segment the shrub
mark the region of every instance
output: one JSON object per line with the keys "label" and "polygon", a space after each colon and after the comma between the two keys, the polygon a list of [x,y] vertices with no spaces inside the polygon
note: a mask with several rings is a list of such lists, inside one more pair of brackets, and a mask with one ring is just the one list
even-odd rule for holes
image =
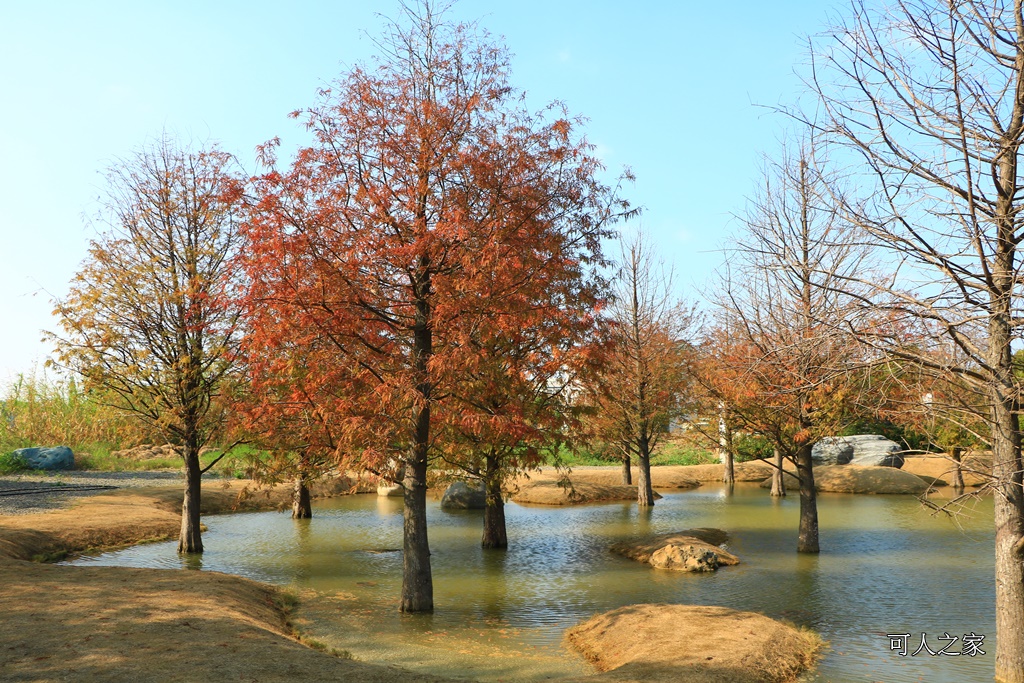
{"label": "shrub", "polygon": [[0,474],[10,474],[22,471],[28,469],[28,465],[24,458],[13,453],[7,453],[5,454],[0,454]]}

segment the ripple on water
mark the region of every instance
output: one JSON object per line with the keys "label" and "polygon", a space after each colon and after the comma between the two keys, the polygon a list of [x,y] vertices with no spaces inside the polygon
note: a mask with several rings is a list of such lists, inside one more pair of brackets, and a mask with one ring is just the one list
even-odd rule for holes
{"label": "ripple on water", "polygon": [[[487,680],[541,680],[551,676],[581,673],[582,664],[561,650],[562,630],[596,613],[639,602],[712,604],[757,611],[819,630],[832,645],[811,681],[836,683],[869,681],[949,683],[991,680],[993,671],[994,611],[991,501],[981,501],[959,531],[949,520],[927,514],[912,496],[820,496],[821,556],[801,556],[794,552],[799,505],[795,497],[775,501],[754,485],[737,485],[732,495],[722,486],[712,485],[667,495],[650,511],[625,503],[563,508],[507,506],[510,550],[486,552],[479,547],[482,515],[478,512],[448,513],[432,502],[429,512],[436,613],[430,616],[399,615],[396,608],[401,582],[401,552],[402,534],[401,500],[356,495],[322,502],[313,520],[292,521],[286,513],[249,513],[208,517],[201,567],[308,590],[317,598],[303,602],[317,639],[363,658],[437,672],[463,672]],[[730,533],[729,547],[744,563],[707,576],[657,571],[608,552],[609,544],[632,535],[662,533],[700,526],[721,527]],[[888,633],[912,633],[912,652],[925,632],[934,651],[942,634],[986,633],[989,646],[986,657],[899,657],[889,650]],[[167,543],[140,546],[72,562],[78,564],[188,568]]]}

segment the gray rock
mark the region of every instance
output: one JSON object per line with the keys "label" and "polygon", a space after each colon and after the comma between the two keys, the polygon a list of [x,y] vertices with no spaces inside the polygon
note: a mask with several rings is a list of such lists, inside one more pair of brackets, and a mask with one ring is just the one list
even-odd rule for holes
{"label": "gray rock", "polygon": [[854,447],[854,456],[849,464],[861,466],[879,466],[901,468],[905,462],[900,445],[880,435],[859,435],[844,438]]}
{"label": "gray rock", "polygon": [[824,437],[812,446],[812,461],[816,465],[848,464],[854,456],[854,445],[849,442],[847,437]]}
{"label": "gray rock", "polygon": [[712,572],[717,570],[719,564],[717,555],[713,550],[688,544],[676,544],[670,543],[654,552],[651,556],[649,562],[653,567],[688,572]]}
{"label": "gray rock", "polygon": [[900,468],[905,464],[900,445],[880,435],[856,435],[843,437],[826,437],[815,443],[812,449],[812,458],[815,465],[850,464],[861,466],[882,466]]}
{"label": "gray rock", "polygon": [[442,509],[484,509],[486,505],[486,495],[482,482],[476,482],[470,483],[462,481],[456,481],[449,486],[442,497],[441,505]]}
{"label": "gray rock", "polygon": [[377,495],[380,497],[404,497],[404,487],[400,484],[383,483],[377,486]]}
{"label": "gray rock", "polygon": [[13,456],[22,458],[30,469],[37,470],[69,470],[74,468],[74,458],[72,450],[64,445],[56,447],[38,447],[17,449],[13,452]]}

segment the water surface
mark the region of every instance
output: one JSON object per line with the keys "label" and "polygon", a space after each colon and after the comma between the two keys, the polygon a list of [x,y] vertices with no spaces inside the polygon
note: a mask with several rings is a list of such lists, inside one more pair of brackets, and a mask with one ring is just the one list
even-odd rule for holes
{"label": "water surface", "polygon": [[[737,485],[731,495],[723,485],[709,485],[687,492],[666,494],[652,510],[639,511],[634,504],[617,503],[563,508],[508,506],[509,551],[485,551],[480,548],[481,511],[447,512],[432,502],[429,512],[436,613],[428,616],[399,615],[402,521],[400,500],[354,495],[319,503],[313,520],[292,520],[287,513],[249,513],[206,517],[205,552],[195,565],[291,587],[302,595],[301,625],[315,638],[362,659],[487,681],[536,680],[587,672],[586,665],[561,647],[562,631],[589,616],[627,604],[651,602],[716,605],[756,611],[815,629],[832,645],[807,682],[959,683],[992,680],[994,667],[994,602],[992,504],[985,498],[954,520],[930,514],[914,497],[825,494],[819,498],[822,554],[812,557],[795,553],[799,503],[795,495],[779,502],[754,485]],[[731,533],[729,548],[743,563],[704,575],[659,571],[607,552],[611,542],[639,534],[670,532],[700,526],[719,527]],[[169,541],[75,560],[73,564],[172,567],[188,566]],[[983,656],[911,654],[921,645],[922,633],[933,652],[945,647],[944,632],[961,639],[964,634],[984,634]],[[891,651],[889,634],[909,633],[907,657]],[[962,652],[959,640],[947,652]]]}

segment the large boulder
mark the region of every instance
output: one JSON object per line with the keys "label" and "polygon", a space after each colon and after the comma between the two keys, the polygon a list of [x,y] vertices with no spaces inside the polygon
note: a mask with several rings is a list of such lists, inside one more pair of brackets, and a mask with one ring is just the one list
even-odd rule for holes
{"label": "large boulder", "polygon": [[900,468],[905,463],[900,445],[880,435],[855,435],[842,437],[826,437],[816,442],[812,448],[812,459],[815,465],[838,465],[851,464],[861,466],[880,466]]}
{"label": "large boulder", "polygon": [[849,463],[854,458],[854,446],[845,437],[825,437],[816,442],[812,448],[812,460],[815,465],[840,465]]}
{"label": "large boulder", "polygon": [[849,464],[860,466],[872,466],[901,468],[904,463],[903,449],[899,444],[880,435],[857,435],[844,438],[852,445],[854,449],[853,458]]}
{"label": "large boulder", "polygon": [[69,470],[74,468],[74,458],[72,450],[64,445],[55,447],[37,447],[16,449],[13,453],[14,456],[23,460],[30,469],[39,470]]}
{"label": "large boulder", "polygon": [[482,482],[469,483],[462,481],[452,483],[446,490],[442,497],[441,504],[442,509],[484,509],[486,505],[486,494]]}

